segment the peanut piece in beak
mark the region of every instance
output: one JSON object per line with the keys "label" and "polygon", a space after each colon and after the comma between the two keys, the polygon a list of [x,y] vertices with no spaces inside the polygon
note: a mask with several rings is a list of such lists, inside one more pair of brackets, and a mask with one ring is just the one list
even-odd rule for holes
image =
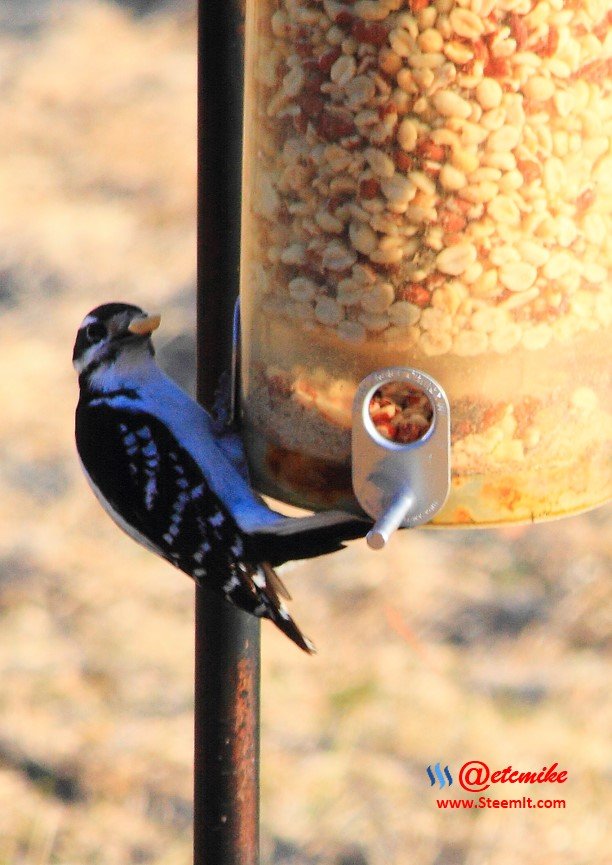
{"label": "peanut piece in beak", "polygon": [[153,315],[149,315],[144,318],[138,318],[134,320],[129,324],[128,329],[131,333],[142,335],[146,335],[151,333],[159,327],[161,319],[161,314],[155,314]]}

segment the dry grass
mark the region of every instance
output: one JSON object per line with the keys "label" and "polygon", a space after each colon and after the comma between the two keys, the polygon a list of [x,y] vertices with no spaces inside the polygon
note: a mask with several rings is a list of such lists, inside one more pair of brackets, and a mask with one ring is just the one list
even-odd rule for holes
{"label": "dry grass", "polygon": [[[3,360],[0,479],[0,865],[124,865],[131,862],[176,865],[189,861],[192,705],[192,586],[116,532],[88,492],[76,464],[70,432],[76,387],[68,361],[74,329],[84,312],[103,299],[122,298],[165,309],[166,339],[193,330],[195,42],[192,17],[134,20],[115,7],[83,1],[28,41],[0,35],[0,305],[0,348]],[[610,668],[605,649],[610,633],[610,510],[537,527],[483,532],[411,532],[395,538],[388,552],[374,554],[355,543],[344,554],[288,572],[297,617],[319,646],[319,656],[308,660],[268,626],[264,626],[263,785],[264,862],[288,865],[516,865],[602,865],[607,861],[606,812],[610,805]],[[569,770],[566,811],[439,813],[424,771],[439,759],[455,770],[469,757],[528,769],[557,761]]]}

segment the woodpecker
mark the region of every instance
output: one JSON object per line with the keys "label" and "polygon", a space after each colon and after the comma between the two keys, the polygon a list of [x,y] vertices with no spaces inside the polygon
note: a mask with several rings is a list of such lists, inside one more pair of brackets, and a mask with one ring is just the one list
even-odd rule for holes
{"label": "woodpecker", "polygon": [[270,619],[303,650],[311,654],[315,648],[292,619],[283,601],[291,598],[274,568],[288,561],[311,558],[341,549],[344,541],[363,536],[371,526],[366,520],[340,511],[328,511],[308,517],[288,518],[269,508],[250,486],[241,444],[236,448],[236,437],[225,437],[213,417],[158,368],[151,336],[160,324],[160,315],[148,315],[139,307],[124,303],[107,303],[92,310],[81,322],[74,345],[73,364],[79,376],[80,396],[76,411],[76,445],[84,473],[96,497],[117,525],[136,541],[238,607],[258,617]]}

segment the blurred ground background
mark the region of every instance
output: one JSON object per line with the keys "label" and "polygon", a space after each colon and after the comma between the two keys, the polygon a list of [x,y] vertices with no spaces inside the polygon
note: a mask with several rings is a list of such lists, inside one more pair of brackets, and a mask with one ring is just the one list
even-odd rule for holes
{"label": "blurred ground background", "polygon": [[[2,360],[0,442],[0,865],[178,865],[190,860],[192,709],[192,585],[118,533],[90,494],[77,466],[72,441],[72,416],[77,390],[69,360],[74,334],[83,315],[98,302],[121,299],[164,311],[161,359],[174,374],[192,375],[195,252],[195,18],[189,2],[130,3],[3,1],[0,5],[0,351]],[[414,532],[397,537],[384,554],[369,553],[362,543],[322,562],[294,567],[289,576],[297,619],[318,644],[319,655],[309,660],[267,625],[263,636],[263,863],[286,865],[604,865],[611,849],[605,826],[611,803],[610,564],[611,513],[609,509],[547,525],[487,532]],[[567,798],[567,811],[439,812],[424,769],[438,760],[455,772],[469,758],[533,770],[556,761],[570,773],[567,784],[545,793]],[[498,786],[499,797],[517,794]]]}

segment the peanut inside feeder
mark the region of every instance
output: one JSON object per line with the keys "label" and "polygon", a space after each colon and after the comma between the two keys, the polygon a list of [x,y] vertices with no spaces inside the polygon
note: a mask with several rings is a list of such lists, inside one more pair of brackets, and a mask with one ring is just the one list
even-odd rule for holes
{"label": "peanut inside feeder", "polygon": [[433,408],[428,396],[421,388],[407,382],[397,381],[382,385],[373,395],[369,407],[369,414],[375,428],[380,435],[399,444],[410,444],[422,438],[430,429],[433,417]]}

